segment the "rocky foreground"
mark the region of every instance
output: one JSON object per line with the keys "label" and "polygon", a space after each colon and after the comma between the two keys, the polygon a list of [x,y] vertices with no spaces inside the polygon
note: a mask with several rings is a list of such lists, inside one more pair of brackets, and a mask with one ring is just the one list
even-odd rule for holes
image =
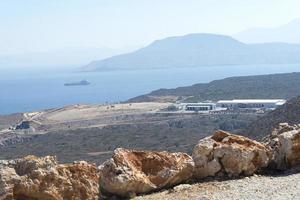
{"label": "rocky foreground", "polygon": [[[274,172],[279,170],[284,171],[300,165],[300,127],[296,125],[281,124],[270,136],[266,138],[264,144],[241,136],[234,135],[223,131],[217,131],[211,136],[200,140],[194,149],[192,157],[185,153],[156,152],[121,149],[116,149],[112,158],[97,167],[84,161],[76,162],[72,164],[58,164],[55,157],[49,156],[40,158],[31,156],[20,159],[0,161],[0,200],[61,200],[102,199],[115,197],[128,198],[168,189],[167,192],[159,193],[137,198],[160,199],[184,199],[186,194],[192,199],[204,198],[209,199],[248,199],[252,197],[249,191],[254,192],[257,197],[264,199],[278,198],[270,192],[279,185],[272,186],[277,182],[270,181],[263,176],[251,176],[262,171]],[[280,189],[291,187],[297,189],[297,176],[293,182],[289,183],[293,177],[285,182]],[[291,198],[298,193],[292,193],[290,188],[285,192],[291,192],[284,197]],[[255,182],[260,179],[262,184],[267,184],[268,191]],[[277,177],[269,176],[270,179],[278,180]],[[217,180],[229,180],[218,183]],[[192,186],[185,183],[197,183]],[[241,177],[248,178],[234,180]],[[221,195],[222,190],[227,191]]]}

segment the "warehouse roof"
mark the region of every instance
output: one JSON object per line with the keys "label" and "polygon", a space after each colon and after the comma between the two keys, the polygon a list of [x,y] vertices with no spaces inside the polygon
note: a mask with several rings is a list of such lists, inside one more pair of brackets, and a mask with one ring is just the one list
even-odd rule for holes
{"label": "warehouse roof", "polygon": [[224,103],[226,104],[231,103],[236,104],[241,103],[245,104],[250,103],[268,103],[281,104],[285,104],[286,102],[286,100],[282,99],[235,99],[233,100],[221,100],[217,102],[220,104]]}

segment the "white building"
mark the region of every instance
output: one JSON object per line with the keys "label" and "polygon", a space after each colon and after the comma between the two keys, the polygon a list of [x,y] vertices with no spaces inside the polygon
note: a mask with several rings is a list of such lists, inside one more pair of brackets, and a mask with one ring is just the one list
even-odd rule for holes
{"label": "white building", "polygon": [[216,103],[186,103],[185,106],[185,110],[190,111],[208,111],[215,110],[216,108]]}
{"label": "white building", "polygon": [[221,100],[217,102],[217,106],[222,108],[233,109],[274,109],[286,103],[286,100],[282,99],[237,99],[233,100]]}

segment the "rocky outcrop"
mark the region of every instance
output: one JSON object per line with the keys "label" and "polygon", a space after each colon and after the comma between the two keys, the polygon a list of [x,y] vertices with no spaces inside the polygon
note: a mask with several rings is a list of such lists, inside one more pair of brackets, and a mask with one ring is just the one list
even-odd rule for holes
{"label": "rocky outcrop", "polygon": [[83,161],[72,164],[61,165],[63,164],[57,164],[55,157],[48,156],[43,158],[39,158],[32,156],[28,156],[24,158],[10,161],[4,161],[0,162],[0,199],[7,200],[54,200],[79,200],[83,199],[90,200],[94,200],[99,199],[99,187],[98,183],[99,179],[96,166],[87,163]]}
{"label": "rocky outcrop", "polygon": [[193,157],[195,164],[195,178],[202,178],[210,176],[225,175],[231,176],[246,175],[251,175],[260,169],[268,166],[269,162],[269,150],[267,147],[260,143],[242,136],[235,135],[222,131],[216,131],[212,136],[202,139],[195,147],[193,151]]}
{"label": "rocky outcrop", "polygon": [[276,169],[283,170],[293,167],[297,165],[300,165],[300,125],[295,125],[291,126],[287,123],[281,123],[271,134],[266,140],[267,145],[272,149],[272,154],[273,152],[272,158],[271,167]]}
{"label": "rocky outcrop", "polygon": [[[0,161],[0,200],[92,200],[101,199],[100,190],[109,195],[115,195],[125,197],[129,197],[139,194],[143,194],[174,186],[178,184],[185,183],[195,178],[206,178],[204,177],[251,175],[266,167],[270,167],[283,170],[300,164],[300,125],[295,125],[291,126],[286,123],[281,123],[265,140],[263,144],[245,137],[232,134],[222,131],[217,131],[211,136],[200,140],[194,149],[192,157],[184,153],[176,153],[134,150],[123,149],[121,148],[115,150],[113,157],[104,163],[97,169],[95,165],[88,164],[84,161],[76,162],[72,164],[58,164],[55,157],[49,156],[38,158],[34,156],[30,156],[20,159],[5,161]],[[173,190],[185,190],[190,185],[183,185]]]}
{"label": "rocky outcrop", "polygon": [[137,194],[147,193],[161,188],[173,186],[186,181],[192,177],[194,165],[192,158],[188,155],[184,153],[153,152],[149,151],[142,151],[122,149],[116,149],[114,152],[113,158],[107,161],[99,167],[100,171],[100,187],[103,191],[121,196],[131,196]]}
{"label": "rocky outcrop", "polygon": [[[0,132],[0,147],[4,147],[15,144],[26,142],[30,141],[33,137],[33,135],[27,134],[20,134],[13,132],[15,131],[10,130],[7,130]],[[4,148],[3,151],[5,151]]]}

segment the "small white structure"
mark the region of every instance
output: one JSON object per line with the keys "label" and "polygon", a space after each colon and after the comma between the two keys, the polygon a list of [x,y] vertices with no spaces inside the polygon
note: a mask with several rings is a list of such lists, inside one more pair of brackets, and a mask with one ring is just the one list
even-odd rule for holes
{"label": "small white structure", "polygon": [[186,103],[185,106],[185,110],[188,111],[208,111],[215,110],[216,108],[216,103]]}
{"label": "small white structure", "polygon": [[237,99],[233,100],[221,100],[217,102],[217,106],[222,108],[233,109],[274,109],[286,103],[286,100],[282,99]]}

